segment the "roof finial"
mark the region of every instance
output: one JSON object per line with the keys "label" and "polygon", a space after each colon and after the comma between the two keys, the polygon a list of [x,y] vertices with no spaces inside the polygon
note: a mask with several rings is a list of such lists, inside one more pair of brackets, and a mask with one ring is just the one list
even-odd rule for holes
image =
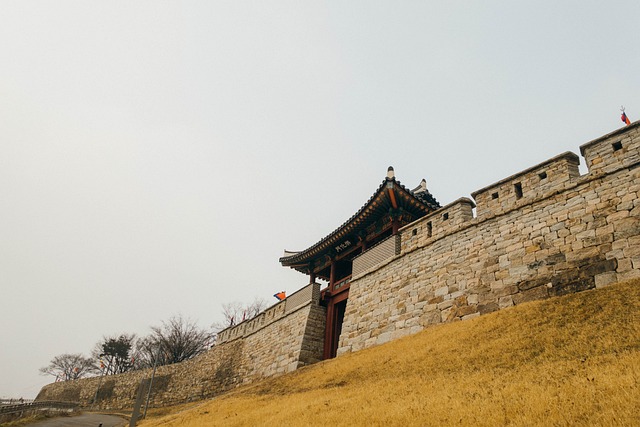
{"label": "roof finial", "polygon": [[425,190],[427,189],[427,184],[425,179],[423,178],[420,184],[420,187]]}
{"label": "roof finial", "polygon": [[391,166],[389,166],[388,169],[387,174],[387,178],[389,179],[393,179],[395,176],[394,172],[394,168]]}

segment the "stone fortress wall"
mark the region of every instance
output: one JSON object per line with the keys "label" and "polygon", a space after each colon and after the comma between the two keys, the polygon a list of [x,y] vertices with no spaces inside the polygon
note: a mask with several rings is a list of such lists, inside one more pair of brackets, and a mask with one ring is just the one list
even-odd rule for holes
{"label": "stone fortress wall", "polygon": [[[568,152],[472,193],[475,203],[467,198],[462,198],[400,229],[400,251],[365,271],[354,272],[337,355],[380,344],[421,330],[430,325],[471,318],[524,302],[600,287],[618,281],[640,276],[640,136],[639,122],[582,145],[581,152],[586,161],[588,173],[580,177],[578,155]],[[356,258],[354,265],[369,265]],[[359,257],[369,257],[366,252]]]}
{"label": "stone fortress wall", "polygon": [[[600,287],[617,281],[640,276],[640,121],[581,146],[589,172],[582,177],[578,171],[579,157],[572,153],[565,153],[473,193],[474,200],[462,198],[402,228],[399,236],[394,236],[354,260],[353,272],[338,354],[355,351],[418,332],[430,325],[470,318],[528,301]],[[186,362],[158,368],[151,405],[160,406],[210,397],[241,384],[285,373],[321,360],[324,336],[325,308],[320,305],[319,284],[311,284],[253,318],[220,332],[217,345],[205,354]],[[113,376],[50,384],[43,388],[37,399],[78,401],[88,406],[98,390],[97,407],[102,409],[131,408],[141,379],[151,377],[150,369]]]}
{"label": "stone fortress wall", "polygon": [[[242,364],[244,349],[243,342],[240,340],[225,346],[216,346],[207,352],[186,362],[158,367],[154,380],[150,406],[164,406],[208,398],[241,384],[244,377],[244,371]],[[98,410],[128,409],[133,407],[141,381],[152,377],[151,368],[122,374],[88,378],[78,380],[52,383],[43,387],[35,400],[56,400],[78,402],[83,406]]]}

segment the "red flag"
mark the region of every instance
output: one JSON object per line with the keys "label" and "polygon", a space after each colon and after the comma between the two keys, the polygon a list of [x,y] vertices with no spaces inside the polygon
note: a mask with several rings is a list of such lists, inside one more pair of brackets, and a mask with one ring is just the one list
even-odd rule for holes
{"label": "red flag", "polygon": [[285,291],[283,291],[272,295],[280,301],[284,300],[286,298],[286,294]]}
{"label": "red flag", "polygon": [[627,113],[623,111],[621,116],[621,120],[627,125],[630,125],[631,123],[629,119],[626,114]]}

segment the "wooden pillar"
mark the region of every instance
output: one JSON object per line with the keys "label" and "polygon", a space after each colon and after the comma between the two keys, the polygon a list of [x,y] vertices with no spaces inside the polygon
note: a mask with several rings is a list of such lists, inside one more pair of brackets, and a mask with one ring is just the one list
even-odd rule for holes
{"label": "wooden pillar", "polygon": [[335,280],[336,266],[336,262],[335,258],[332,258],[331,260],[330,271],[330,290],[332,291],[334,290]]}
{"label": "wooden pillar", "polygon": [[360,240],[361,252],[362,253],[364,253],[365,252],[367,248],[366,237],[366,232],[363,230],[361,230],[358,236],[359,240]]}
{"label": "wooden pillar", "polygon": [[314,270],[314,263],[312,260],[309,264],[309,270],[310,284],[316,283],[315,282],[316,278],[316,274]]}
{"label": "wooden pillar", "polygon": [[333,336],[334,322],[333,320],[334,316],[334,305],[332,301],[330,301],[327,307],[326,316],[325,331],[325,335],[323,353],[323,359],[327,359],[331,358],[331,349]]}
{"label": "wooden pillar", "polygon": [[392,235],[397,235],[399,231],[400,225],[399,221],[397,218],[393,218],[391,222],[392,222]]}
{"label": "wooden pillar", "polygon": [[[334,303],[332,297],[327,305],[325,329],[325,337],[324,344],[323,359],[327,359],[331,358],[331,354],[334,331],[335,326],[334,323]],[[332,257],[330,267],[329,290],[330,295],[334,291],[334,287],[336,278],[336,261],[334,257]]]}
{"label": "wooden pillar", "polygon": [[395,209],[391,209],[390,214],[391,223],[392,227],[392,235],[397,235],[399,231],[400,225],[400,220],[402,216],[402,209],[394,208]]}
{"label": "wooden pillar", "polygon": [[[401,214],[401,208],[400,210],[396,198],[393,182],[388,182],[387,185],[388,193],[392,206],[391,212],[392,232],[393,235],[397,235],[399,228],[399,218]],[[391,168],[390,172],[393,173],[393,169]]]}

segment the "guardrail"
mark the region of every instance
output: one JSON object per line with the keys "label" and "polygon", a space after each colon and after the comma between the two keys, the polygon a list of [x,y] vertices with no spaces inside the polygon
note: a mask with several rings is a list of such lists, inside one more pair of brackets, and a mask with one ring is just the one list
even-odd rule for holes
{"label": "guardrail", "polygon": [[1,399],[0,400],[0,406],[10,405],[26,403],[30,403],[34,401],[33,399],[15,398],[5,399],[7,398],[3,398]]}
{"label": "guardrail", "polygon": [[44,410],[48,409],[55,410],[72,410],[79,407],[79,403],[75,402],[47,401],[33,401],[22,403],[5,404],[5,400],[0,407],[0,415],[20,413],[23,412],[35,410]]}

